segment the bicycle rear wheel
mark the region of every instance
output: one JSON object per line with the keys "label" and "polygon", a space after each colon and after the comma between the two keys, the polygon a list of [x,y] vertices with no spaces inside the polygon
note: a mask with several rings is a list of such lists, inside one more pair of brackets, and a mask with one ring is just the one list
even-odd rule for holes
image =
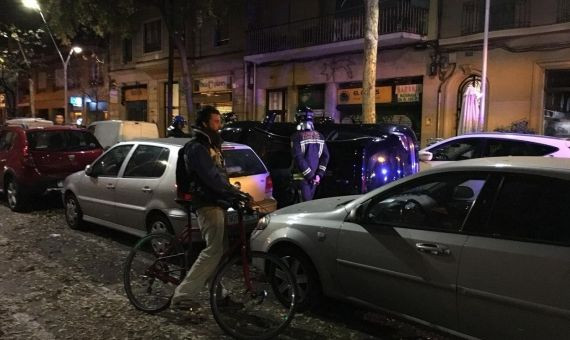
{"label": "bicycle rear wheel", "polygon": [[124,266],[123,275],[125,291],[130,301],[137,309],[149,313],[159,312],[169,307],[170,301],[176,287],[186,275],[186,259],[184,250],[172,234],[162,233],[152,233],[141,239],[133,248],[128,256]]}
{"label": "bicycle rear wheel", "polygon": [[241,256],[235,257],[217,270],[210,288],[210,303],[215,320],[226,333],[238,339],[267,339],[275,337],[287,327],[293,319],[296,305],[296,294],[297,288],[292,273],[285,263],[279,258],[269,254],[253,252],[248,256],[248,261],[251,289],[247,285],[244,278],[244,269]]}

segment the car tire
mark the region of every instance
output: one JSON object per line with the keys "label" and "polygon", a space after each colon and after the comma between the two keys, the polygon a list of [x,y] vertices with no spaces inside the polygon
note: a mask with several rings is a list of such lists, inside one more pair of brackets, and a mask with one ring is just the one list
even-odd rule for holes
{"label": "car tire", "polygon": [[6,180],[4,188],[5,188],[5,195],[7,200],[8,206],[12,211],[16,212],[20,212],[24,211],[26,198],[22,192],[20,185],[16,181],[15,179],[11,177]]}
{"label": "car tire", "polygon": [[322,299],[322,292],[317,272],[309,257],[300,250],[292,247],[284,247],[276,250],[274,253],[288,264],[289,267],[296,280],[299,297],[297,304],[297,310],[301,312],[312,309],[317,306]]}
{"label": "car tire", "polygon": [[161,214],[153,213],[147,220],[147,229],[148,233],[162,233],[160,232],[168,233],[174,236],[174,231],[172,226],[170,222],[167,217]]}
{"label": "car tire", "polygon": [[75,195],[71,193],[65,195],[64,205],[65,211],[65,218],[68,225],[71,229],[77,230],[83,228],[83,214],[81,208],[77,199]]}

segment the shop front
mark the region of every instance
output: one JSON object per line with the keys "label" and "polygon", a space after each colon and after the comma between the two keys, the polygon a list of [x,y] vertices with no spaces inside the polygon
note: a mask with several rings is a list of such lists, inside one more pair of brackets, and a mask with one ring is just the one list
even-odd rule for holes
{"label": "shop front", "polygon": [[83,123],[83,116],[82,118],[83,110],[83,98],[80,96],[70,96],[68,106],[70,118],[70,123],[73,124],[82,125]]}
{"label": "shop front", "polygon": [[86,100],[86,108],[88,123],[96,121],[105,120],[109,119],[108,105],[108,101],[98,101]]}
{"label": "shop front", "polygon": [[221,76],[198,78],[194,80],[193,99],[196,111],[207,105],[215,106],[222,114],[224,113],[233,112],[232,81],[230,74]]}
{"label": "shop front", "polygon": [[543,122],[543,130],[545,135],[566,138],[570,137],[570,69],[556,69],[554,70],[547,70],[545,74],[545,88]]}
{"label": "shop front", "polygon": [[298,87],[298,108],[305,107],[309,107],[313,112],[316,120],[323,117],[327,116],[331,117],[325,113],[325,84],[316,84],[314,85],[304,85]]}
{"label": "shop front", "polygon": [[[412,77],[408,78],[397,78],[377,81],[375,90],[376,118],[376,123],[389,123],[403,125],[410,127],[416,134],[419,141],[421,137],[422,107],[423,77]],[[340,118],[342,123],[362,123],[362,84],[358,82],[339,84],[337,92],[337,108],[340,113]]]}

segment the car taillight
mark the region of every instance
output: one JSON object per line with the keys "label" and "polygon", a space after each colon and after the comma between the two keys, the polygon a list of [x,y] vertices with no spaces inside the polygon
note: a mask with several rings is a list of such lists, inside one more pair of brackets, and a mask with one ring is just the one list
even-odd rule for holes
{"label": "car taillight", "polygon": [[23,163],[25,166],[32,167],[36,167],[34,160],[28,149],[28,146],[25,146],[23,152]]}
{"label": "car taillight", "polygon": [[266,178],[265,193],[268,194],[272,193],[273,189],[272,177],[268,176]]}

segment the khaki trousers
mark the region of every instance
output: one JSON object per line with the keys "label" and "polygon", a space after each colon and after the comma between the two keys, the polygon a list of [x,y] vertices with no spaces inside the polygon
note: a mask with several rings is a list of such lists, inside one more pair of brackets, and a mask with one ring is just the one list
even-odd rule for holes
{"label": "khaki trousers", "polygon": [[225,211],[219,207],[204,207],[197,210],[198,223],[203,238],[206,242],[206,248],[202,250],[192,267],[182,282],[175,290],[172,301],[190,300],[195,299],[198,294],[202,289],[211,279],[222,257],[224,250],[224,240],[225,222],[224,224]]}

